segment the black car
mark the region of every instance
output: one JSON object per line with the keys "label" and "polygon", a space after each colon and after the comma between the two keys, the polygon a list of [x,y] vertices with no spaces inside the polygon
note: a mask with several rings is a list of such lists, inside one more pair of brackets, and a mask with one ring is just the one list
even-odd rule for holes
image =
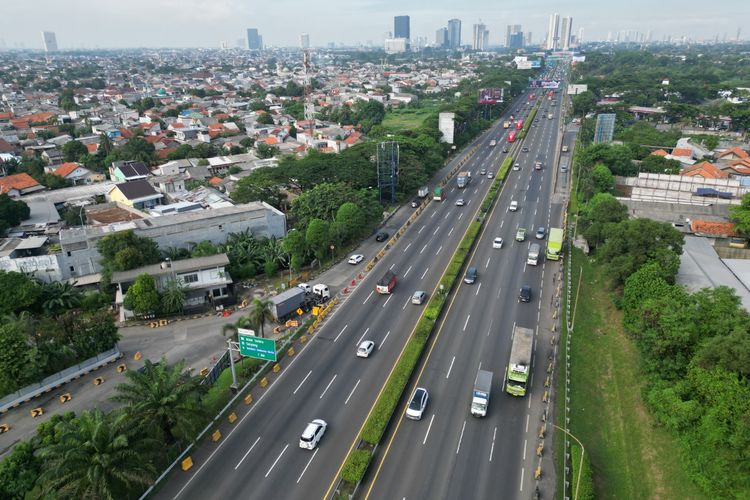
{"label": "black car", "polygon": [[522,150],[522,152],[527,152],[529,151],[528,147],[523,147]]}
{"label": "black car", "polygon": [[386,232],[378,232],[376,235],[376,241],[381,242],[385,241],[387,238],[388,240],[389,234]]}
{"label": "black car", "polygon": [[417,208],[419,204],[419,200],[417,199],[413,199],[411,202],[411,207],[413,208]]}
{"label": "black car", "polygon": [[464,278],[464,282],[467,284],[472,284],[476,281],[478,274],[476,267],[469,267],[465,274]]}
{"label": "black car", "polygon": [[518,298],[519,302],[524,302],[529,303],[532,299],[532,291],[530,286],[526,285],[525,285],[521,287]]}
{"label": "black car", "polygon": [[504,153],[508,153],[508,148],[506,147],[504,147],[502,151]]}

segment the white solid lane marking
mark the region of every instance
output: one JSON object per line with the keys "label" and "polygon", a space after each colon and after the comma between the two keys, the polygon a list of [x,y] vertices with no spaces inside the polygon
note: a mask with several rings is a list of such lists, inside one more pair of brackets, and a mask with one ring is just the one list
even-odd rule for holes
{"label": "white solid lane marking", "polygon": [[404,253],[409,249],[412,244],[411,242],[404,248],[403,253]]}
{"label": "white solid lane marking", "polygon": [[460,436],[456,452],[456,454],[458,454],[460,449],[461,443],[465,428],[466,422],[466,420],[464,420],[461,433]]}
{"label": "white solid lane marking", "polygon": [[323,392],[320,396],[319,399],[322,399],[336,378],[338,376],[335,373],[333,377]]}
{"label": "white solid lane marking", "polygon": [[433,421],[434,421],[435,414],[432,414],[429,425],[424,438],[423,441],[423,445],[426,444],[426,441],[429,435]]}
{"label": "white solid lane marking", "polygon": [[369,295],[367,297],[363,302],[363,305],[370,299],[374,292],[374,291],[375,290],[371,291]]}
{"label": "white solid lane marking", "polygon": [[525,468],[522,468],[521,474],[521,478],[519,491],[523,491],[523,484]]}
{"label": "white solid lane marking", "polygon": [[381,342],[378,346],[378,350],[382,349],[381,348],[385,343],[388,337],[391,332],[390,329],[386,334],[382,341]]}
{"label": "white solid lane marking", "polygon": [[389,268],[389,270],[392,270],[395,265],[395,263],[393,263]]}
{"label": "white solid lane marking", "polygon": [[351,397],[355,391],[359,384],[361,379],[358,379],[355,385],[352,390],[349,394],[345,402],[345,406],[349,401]]}
{"label": "white solid lane marking", "polygon": [[450,375],[453,365],[455,361],[455,356],[453,356],[453,357],[446,375],[446,379],[448,379]]}
{"label": "white solid lane marking", "polygon": [[522,459],[525,460],[526,460],[527,442],[529,440],[525,439],[524,441],[523,452]]}
{"label": "white solid lane marking", "polygon": [[337,336],[335,337],[334,342],[336,342],[343,332],[347,329],[348,325],[349,324],[345,325]]}
{"label": "white solid lane marking", "polygon": [[441,245],[438,250],[437,250],[435,255],[438,255],[442,249],[444,247]]}
{"label": "white solid lane marking", "polygon": [[423,229],[427,226],[423,225],[422,226],[418,232],[418,234],[421,234],[422,230],[425,230]]}
{"label": "white solid lane marking", "polygon": [[497,427],[495,427],[493,433],[492,443],[491,448],[489,459],[490,462],[492,462],[493,455],[495,442],[496,437]]}
{"label": "white solid lane marking", "polygon": [[465,331],[468,324],[469,318],[470,320],[470,315],[468,315],[465,322],[463,329],[463,331]]}
{"label": "white solid lane marking", "polygon": [[356,345],[359,346],[359,345],[362,341],[369,330],[369,326],[364,332],[362,336],[358,341]]}
{"label": "white solid lane marking", "polygon": [[402,308],[402,310],[406,310],[405,309],[410,302],[411,300],[410,298],[408,299],[407,300]]}
{"label": "white solid lane marking", "polygon": [[289,445],[290,444],[287,444],[273,463],[265,475],[266,479],[267,478],[273,469],[287,449]]}
{"label": "white solid lane marking", "polygon": [[436,235],[440,228],[440,226],[437,226],[437,227],[433,233],[433,235]]}
{"label": "white solid lane marking", "polygon": [[420,279],[424,279],[424,278],[427,273],[429,269],[429,266],[424,272]]}
{"label": "white solid lane marking", "polygon": [[392,293],[391,295],[390,293],[388,298],[383,305],[383,308],[385,308],[387,304],[393,296]]}
{"label": "white solid lane marking", "polygon": [[256,446],[260,439],[260,437],[258,437],[253,444],[243,456],[241,460],[239,461],[235,467],[235,471],[239,468],[241,464],[253,449]]}
{"label": "white solid lane marking", "polygon": [[301,387],[310,375],[312,371],[310,370],[297,387],[293,392],[293,394],[296,394]]}
{"label": "white solid lane marking", "polygon": [[461,214],[459,214],[458,220],[460,220],[462,218],[463,214],[462,212]]}
{"label": "white solid lane marking", "polygon": [[314,459],[316,455],[320,448],[316,448],[315,451],[305,467],[299,477],[298,476],[297,484],[299,483],[305,473],[313,459]]}
{"label": "white solid lane marking", "polygon": [[434,210],[430,216],[430,218],[434,217],[435,213],[436,215],[436,210],[435,212]]}
{"label": "white solid lane marking", "polygon": [[488,260],[487,260],[485,268],[487,269],[489,265],[491,258],[492,257],[488,257]]}
{"label": "white solid lane marking", "polygon": [[480,283],[477,288],[476,293],[475,291],[475,296],[478,296],[478,294],[481,288],[482,283]]}
{"label": "white solid lane marking", "polygon": [[408,274],[412,268],[412,266],[410,266],[404,274],[403,277],[405,278]]}
{"label": "white solid lane marking", "polygon": [[454,229],[454,227],[451,227],[450,231],[449,231],[448,235],[449,237],[452,233]]}
{"label": "white solid lane marking", "polygon": [[422,254],[428,245],[429,244],[425,244],[422,249],[421,248],[420,254]]}

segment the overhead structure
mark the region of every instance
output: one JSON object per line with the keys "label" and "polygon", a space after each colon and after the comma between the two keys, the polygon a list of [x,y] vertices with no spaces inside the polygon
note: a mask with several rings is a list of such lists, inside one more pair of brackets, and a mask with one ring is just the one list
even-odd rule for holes
{"label": "overhead structure", "polygon": [[310,143],[309,142],[309,147],[313,147],[314,132],[315,126],[315,107],[312,96],[311,56],[309,49],[304,49],[303,54],[304,80],[304,117],[307,125]]}
{"label": "overhead structure", "polygon": [[399,152],[399,144],[394,141],[380,142],[377,147],[377,166],[378,184],[380,203],[387,202],[396,203],[396,192],[398,176]]}

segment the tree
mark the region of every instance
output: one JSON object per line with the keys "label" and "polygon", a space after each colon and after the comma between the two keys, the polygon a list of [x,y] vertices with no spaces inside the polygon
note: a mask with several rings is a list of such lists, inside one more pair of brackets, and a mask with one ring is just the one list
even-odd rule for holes
{"label": "tree", "polygon": [[240,145],[246,148],[251,148],[253,147],[255,143],[255,139],[254,139],[250,137],[244,137],[244,138],[240,140]]}
{"label": "tree", "polygon": [[264,339],[264,326],[266,322],[273,321],[274,318],[272,310],[272,302],[267,299],[254,298],[251,304],[248,316],[249,320],[256,330],[260,330],[260,336]]}
{"label": "tree", "polygon": [[58,104],[62,109],[66,111],[70,111],[78,109],[78,106],[75,101],[73,89],[67,88],[62,91],[58,100]]}
{"label": "tree", "polygon": [[730,206],[729,211],[730,218],[735,224],[735,230],[740,234],[746,236],[750,236],[750,193],[743,195],[740,205]]}
{"label": "tree", "polygon": [[676,160],[670,160],[658,155],[648,155],[641,161],[640,168],[641,172],[670,174],[675,175],[680,173],[680,163]]}
{"label": "tree", "polygon": [[105,156],[110,154],[113,150],[113,146],[110,137],[105,133],[101,133],[100,136],[99,147],[99,151],[101,151]]}
{"label": "tree", "polygon": [[29,344],[23,331],[18,323],[5,323],[0,326],[0,395],[5,395],[13,392],[37,380],[39,373],[39,368],[36,358],[36,349]]}
{"label": "tree", "polygon": [[189,255],[194,258],[207,256],[214,255],[219,253],[219,248],[210,241],[208,240],[203,240],[193,247]]}
{"label": "tree", "polygon": [[579,228],[582,233],[591,247],[595,248],[599,246],[604,242],[605,236],[605,231],[610,225],[620,223],[628,218],[627,207],[618,201],[615,197],[608,193],[599,193],[592,198],[585,206],[580,220]]}
{"label": "tree", "polygon": [[101,256],[104,267],[114,271],[124,271],[147,265],[158,263],[161,257],[156,243],[151,239],[137,236],[131,229],[114,233],[101,238],[97,243],[97,248]]}
{"label": "tree", "polygon": [[153,277],[148,274],[144,273],[137,277],[133,284],[128,289],[124,301],[124,306],[137,314],[147,314],[154,313],[159,308],[160,302],[160,297]]}
{"label": "tree", "polygon": [[578,116],[584,116],[595,109],[596,105],[596,98],[592,91],[585,91],[572,97],[573,109],[573,113]]}
{"label": "tree", "polygon": [[348,202],[342,204],[337,211],[335,220],[342,232],[345,241],[350,241],[355,238],[359,237],[362,233],[366,226],[366,220],[365,215],[361,209],[354,203]]}
{"label": "tree", "polygon": [[11,313],[33,309],[40,299],[42,292],[42,288],[38,281],[31,278],[24,274],[13,271],[8,272],[0,270],[0,315],[5,315]]}
{"label": "tree", "polygon": [[7,194],[0,194],[0,236],[9,228],[17,226],[21,221],[29,218],[30,214],[30,209],[24,202],[11,199]]}
{"label": "tree", "polygon": [[260,114],[257,119],[257,123],[261,124],[265,124],[272,125],[274,124],[273,116],[268,112],[265,112]]}
{"label": "tree", "polygon": [[180,280],[174,279],[170,279],[166,283],[163,291],[161,295],[161,307],[163,313],[170,314],[180,313],[183,311],[187,295],[188,288]]}
{"label": "tree", "polygon": [[77,162],[84,156],[88,154],[88,150],[86,146],[82,143],[76,140],[71,140],[64,144],[62,148],[62,152],[65,162]]}
{"label": "tree", "polygon": [[269,146],[268,144],[260,142],[256,146],[256,152],[257,156],[261,159],[266,159],[274,157],[275,155],[279,153],[279,148],[275,146]]}
{"label": "tree", "polygon": [[303,263],[308,254],[309,248],[306,241],[305,234],[299,230],[294,229],[289,231],[282,241],[282,247],[284,251],[294,259],[296,257]]}
{"label": "tree", "polygon": [[306,236],[306,242],[313,251],[318,260],[322,261],[327,254],[330,243],[329,226],[329,222],[316,218],[311,220],[307,227]]}
{"label": "tree", "polygon": [[115,499],[129,497],[136,488],[148,485],[155,477],[156,469],[148,457],[147,446],[154,450],[159,449],[157,443],[131,424],[124,413],[104,414],[100,409],[85,411],[77,418],[68,422],[60,422],[61,441],[44,447],[38,452],[43,461],[43,471],[39,479],[43,492],[47,496],[67,499],[78,498]]}
{"label": "tree", "polygon": [[66,282],[54,282],[52,283],[43,285],[42,296],[42,307],[47,313],[53,316],[57,316],[62,312],[76,308],[80,305],[81,299],[81,294],[80,290],[70,283]]}
{"label": "tree", "polygon": [[34,445],[28,441],[22,441],[12,448],[13,449],[10,455],[0,462],[0,497],[8,499],[22,499],[26,497],[26,494],[34,489],[37,479],[41,472],[41,459],[35,455]]}
{"label": "tree", "polygon": [[114,151],[120,153],[118,158],[125,160],[141,161],[147,164],[153,163],[156,159],[155,152],[155,146],[140,137],[133,137],[123,146],[118,150]]}
{"label": "tree", "polygon": [[610,170],[604,164],[598,164],[593,169],[591,174],[593,182],[596,188],[597,192],[604,193],[609,193],[615,188],[615,180]]}
{"label": "tree", "polygon": [[106,311],[100,310],[87,314],[70,313],[57,321],[62,324],[69,348],[73,350],[81,360],[92,357],[106,350],[112,349],[120,339],[117,327],[111,314]]}
{"label": "tree", "polygon": [[152,429],[158,434],[160,440],[170,445],[179,441],[186,442],[192,440],[196,432],[205,420],[205,411],[200,399],[205,392],[206,386],[201,385],[199,377],[192,376],[185,369],[185,362],[181,361],[170,366],[163,357],[157,364],[147,360],[142,371],[126,371],[127,382],[117,385],[113,401],[125,404],[125,411],[136,428],[145,430]]}

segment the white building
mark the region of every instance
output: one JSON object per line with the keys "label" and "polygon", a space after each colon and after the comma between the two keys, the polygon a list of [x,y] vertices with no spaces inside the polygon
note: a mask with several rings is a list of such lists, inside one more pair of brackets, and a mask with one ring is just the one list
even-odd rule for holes
{"label": "white building", "polygon": [[454,140],[454,123],[455,113],[444,112],[439,114],[439,129],[442,135],[440,142],[444,142],[449,144],[453,144]]}
{"label": "white building", "polygon": [[389,38],[385,39],[384,48],[385,52],[391,54],[399,53],[403,53],[407,51],[408,40],[404,38]]}

